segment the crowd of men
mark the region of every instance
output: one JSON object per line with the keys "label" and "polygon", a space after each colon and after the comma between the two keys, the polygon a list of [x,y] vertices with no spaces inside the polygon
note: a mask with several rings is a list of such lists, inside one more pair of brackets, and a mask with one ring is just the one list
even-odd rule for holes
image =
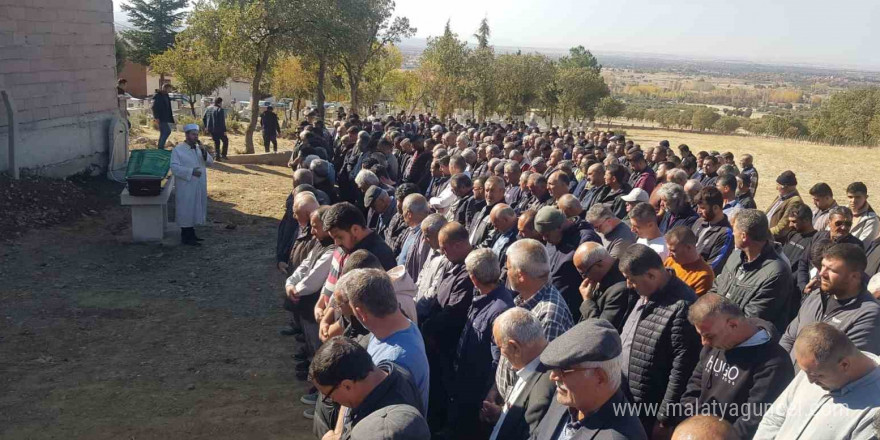
{"label": "crowd of men", "polygon": [[818,182],[802,199],[796,174],[787,170],[775,178],[777,198],[761,212],[754,202],[760,179],[751,156],[691,150],[686,144],[673,149],[667,141],[645,148],[615,133],[540,129],[519,123],[441,122],[429,115],[361,118],[340,113],[335,125],[304,122],[290,161],[294,184],[278,229],[276,265],[286,276],[284,308],[291,313],[291,326],[281,332],[299,339],[295,375],[313,387],[301,400],[318,439],[668,439],[875,438],[880,404],[880,274],[880,221],[868,202],[867,186],[857,181],[845,188],[849,206],[837,206],[831,186]]}

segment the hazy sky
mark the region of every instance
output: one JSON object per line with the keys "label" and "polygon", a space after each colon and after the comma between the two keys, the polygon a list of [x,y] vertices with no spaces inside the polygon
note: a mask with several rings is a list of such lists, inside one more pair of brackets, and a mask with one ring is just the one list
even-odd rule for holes
{"label": "hazy sky", "polygon": [[397,0],[397,14],[407,16],[418,31],[416,37],[440,35],[448,18],[453,29],[461,38],[473,34],[484,16],[488,18],[492,33],[491,44],[506,46],[560,48],[582,45],[594,51],[614,51],[665,54],[771,62],[820,64],[880,69],[880,0],[844,0],[828,1],[806,0],[662,0],[445,0],[439,1]]}

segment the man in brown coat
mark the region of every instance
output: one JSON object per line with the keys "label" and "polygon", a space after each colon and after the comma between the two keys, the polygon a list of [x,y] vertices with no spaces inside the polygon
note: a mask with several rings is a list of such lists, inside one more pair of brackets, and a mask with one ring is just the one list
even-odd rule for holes
{"label": "man in brown coat", "polygon": [[796,203],[803,203],[797,189],[797,179],[794,172],[787,170],[780,174],[776,180],[776,187],[779,194],[771,204],[766,213],[770,227],[771,232],[775,240],[784,244],[790,228],[787,218],[785,214],[791,204]]}

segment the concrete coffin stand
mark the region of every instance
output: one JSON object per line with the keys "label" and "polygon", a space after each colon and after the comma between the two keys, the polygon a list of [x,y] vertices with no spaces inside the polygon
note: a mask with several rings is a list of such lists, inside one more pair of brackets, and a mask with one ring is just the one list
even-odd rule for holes
{"label": "concrete coffin stand", "polygon": [[174,188],[174,179],[170,178],[159,195],[150,197],[130,196],[127,186],[120,195],[121,205],[131,207],[131,218],[132,238],[133,242],[161,242],[167,236],[179,234],[179,229],[175,223],[168,221],[168,212],[167,205]]}

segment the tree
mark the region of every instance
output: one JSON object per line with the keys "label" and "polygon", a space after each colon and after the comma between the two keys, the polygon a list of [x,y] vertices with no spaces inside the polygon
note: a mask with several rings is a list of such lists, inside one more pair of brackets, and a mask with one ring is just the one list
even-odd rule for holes
{"label": "tree", "polygon": [[450,22],[446,23],[443,35],[436,37],[429,37],[427,45],[420,58],[420,78],[424,81],[430,100],[434,103],[441,118],[445,117],[453,113],[460,100],[461,93],[465,83],[467,71],[467,62],[469,53],[466,42],[459,40],[456,34],[451,31]]}
{"label": "tree", "polygon": [[712,128],[715,123],[721,117],[712,108],[706,107],[698,107],[694,112],[692,119],[693,128],[702,131]]}
{"label": "tree", "polygon": [[[130,21],[135,29],[126,30],[122,32],[124,38],[130,43],[131,49],[129,56],[131,60],[147,66],[152,56],[166,51],[174,44],[175,38],[186,14],[184,10],[188,4],[188,0],[131,0],[120,5],[123,11],[127,13]],[[164,77],[160,75],[160,84],[164,82]]]}
{"label": "tree", "polygon": [[560,100],[566,111],[570,111],[572,116],[581,123],[585,120],[591,121],[595,119],[597,106],[602,98],[608,96],[610,92],[604,80],[595,70],[585,67],[560,68],[557,78],[562,92]]}
{"label": "tree", "polygon": [[500,110],[511,116],[525,116],[536,104],[540,104],[544,97],[545,91],[550,84],[554,76],[555,66],[546,56],[538,54],[523,54],[518,52],[514,54],[504,54],[496,57],[495,85],[498,96],[498,102]]}
{"label": "tree", "polygon": [[602,66],[598,63],[598,59],[593,56],[591,52],[587,50],[582,46],[570,48],[569,55],[561,58],[560,57],[559,64],[560,69],[577,68],[583,68],[593,70],[596,74],[600,73]]}
{"label": "tree", "polygon": [[174,76],[178,90],[185,94],[190,105],[192,116],[196,116],[194,105],[196,96],[213,94],[213,92],[224,85],[230,76],[229,69],[222,63],[212,58],[208,50],[200,41],[188,38],[186,33],[181,33],[175,46],[161,54],[155,55],[150,59],[150,65],[153,70],[164,74],[169,73]]}
{"label": "tree", "polygon": [[425,97],[427,93],[425,86],[425,82],[421,80],[418,74],[419,71],[412,71],[396,70],[389,73],[387,80],[387,87],[388,93],[395,105],[402,108],[409,108],[408,114],[412,114]]}
{"label": "tree", "polygon": [[368,108],[385,97],[385,92],[387,89],[389,76],[392,72],[401,68],[403,61],[403,57],[400,51],[396,46],[388,45],[381,50],[380,53],[372,58],[364,70],[364,77],[360,89],[361,99]]}
{"label": "tree", "polygon": [[[270,91],[276,98],[289,98],[293,100],[293,105],[288,107],[288,114],[286,119],[298,118],[302,107],[302,101],[311,98],[315,85],[315,66],[304,63],[300,57],[292,56],[287,56],[275,64],[272,69],[270,76],[272,78]],[[290,111],[295,109],[295,115],[291,115]]]}
{"label": "tree", "polygon": [[115,47],[116,69],[117,77],[123,69],[125,64],[129,58],[129,55],[131,48],[127,41],[118,33],[115,36]]}
{"label": "tree", "polygon": [[612,119],[621,115],[626,108],[626,104],[622,101],[611,96],[605,96],[599,101],[597,114],[600,116],[604,116],[608,121],[608,125],[610,128]]}
{"label": "tree", "polygon": [[386,46],[400,42],[402,38],[413,36],[417,29],[410,26],[408,18],[402,17],[392,17],[396,3],[391,0],[349,0],[340,10],[338,16],[346,30],[342,34],[336,34],[339,38],[336,44],[339,62],[343,67],[347,78],[352,108],[356,110],[360,107],[359,95],[360,87],[366,73],[367,66],[375,57],[380,55]]}
{"label": "tree", "polygon": [[479,113],[478,120],[483,121],[493,112],[497,102],[497,94],[495,86],[495,55],[493,47],[489,46],[490,29],[486,17],[481,22],[479,29],[474,35],[477,39],[477,48],[469,53],[467,93],[473,98],[473,104],[476,108],[472,109],[475,119]]}
{"label": "tree", "polygon": [[732,133],[736,131],[740,126],[740,118],[733,116],[723,116],[714,124],[714,128],[719,131],[726,134]]}
{"label": "tree", "polygon": [[264,77],[275,61],[285,50],[296,46],[297,36],[301,35],[301,26],[314,20],[312,13],[316,8],[310,2],[307,8],[304,0],[217,0],[213,2],[198,2],[190,18],[188,31],[192,31],[220,61],[226,63],[241,76],[251,78],[251,117],[245,133],[245,153],[254,154],[253,135],[257,121]]}

